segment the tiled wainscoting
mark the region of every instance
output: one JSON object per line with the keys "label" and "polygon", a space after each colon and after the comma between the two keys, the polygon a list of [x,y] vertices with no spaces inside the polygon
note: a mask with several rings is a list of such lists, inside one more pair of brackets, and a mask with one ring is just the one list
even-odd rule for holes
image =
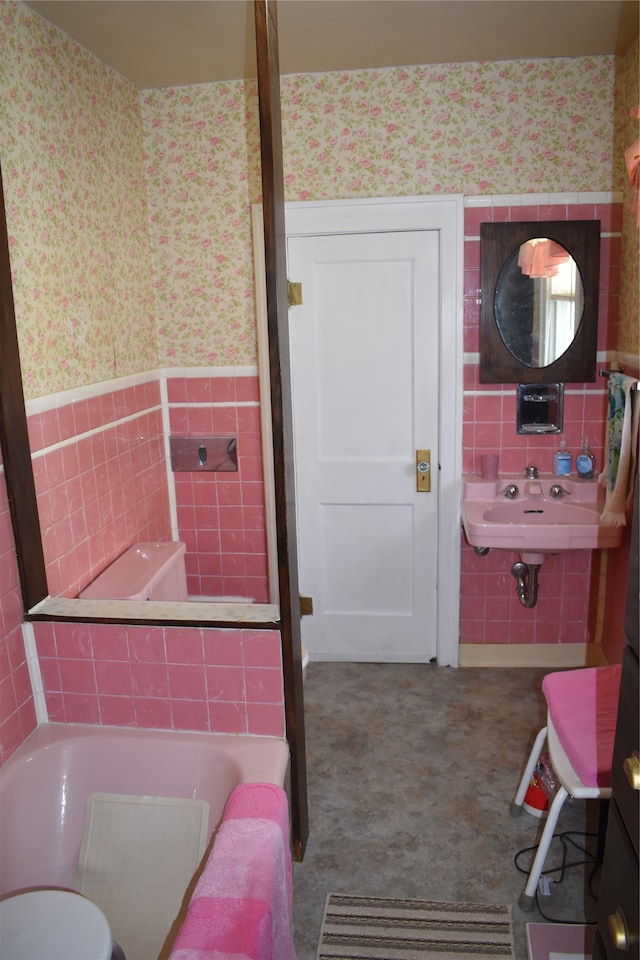
{"label": "tiled wainscoting", "polygon": [[284,703],[280,634],[277,630],[223,629],[71,623],[38,623],[34,627],[48,713],[50,721],[94,723],[151,728],[180,729],[227,733],[284,736]]}
{"label": "tiled wainscoting", "polygon": [[0,452],[0,763],[7,759],[32,731],[37,724],[30,680],[21,628],[23,614],[14,543],[1,451]]}
{"label": "tiled wainscoting", "polygon": [[117,383],[109,387],[86,388],[70,400],[64,395],[30,404],[28,422],[32,459],[49,592],[55,596],[74,597],[131,544],[137,542],[172,539],[168,496],[159,382],[151,380],[119,389]]}
{"label": "tiled wainscoting", "polygon": [[[220,371],[159,371],[28,403],[28,425],[50,593],[72,598],[132,542],[181,539],[187,543],[188,591],[195,596],[240,596],[268,603],[264,492],[258,380],[256,372],[222,375]],[[280,633],[276,630],[223,629],[52,622],[36,622],[24,628],[35,664],[34,693],[42,713],[51,721],[89,723],[284,736],[284,704]],[[8,757],[35,727],[36,714],[22,629],[22,607],[11,525],[3,474],[0,492],[0,558],[3,637],[0,668],[0,762]],[[237,473],[172,474],[166,453],[168,436],[236,436],[239,467]]]}
{"label": "tiled wainscoting", "polygon": [[[258,374],[222,375],[220,370],[205,374],[202,370],[153,373],[105,384],[31,402],[28,406],[29,434],[50,595],[74,597],[133,542],[179,539],[185,541],[188,591],[194,597],[241,597],[261,603],[269,600]],[[165,442],[168,435],[237,437],[238,472],[171,473]],[[166,382],[166,402],[161,400]]]}
{"label": "tiled wainscoting", "polygon": [[172,375],[167,378],[170,433],[174,436],[220,436],[237,438],[238,472],[175,473],[173,477],[177,512],[178,538],[186,543],[187,586],[189,595],[196,597],[241,597],[260,603],[269,602],[262,451],[258,379],[256,375],[204,377]]}

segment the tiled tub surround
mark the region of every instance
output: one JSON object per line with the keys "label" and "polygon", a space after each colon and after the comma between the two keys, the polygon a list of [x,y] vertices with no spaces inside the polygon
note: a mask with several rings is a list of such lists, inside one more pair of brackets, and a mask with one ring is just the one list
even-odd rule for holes
{"label": "tiled tub surround", "polygon": [[0,764],[10,756],[36,726],[35,710],[21,627],[23,616],[18,574],[1,451],[0,452]]}
{"label": "tiled tub surround", "polygon": [[190,597],[243,597],[261,604],[269,602],[259,391],[258,376],[185,377],[177,375],[167,378],[170,433],[174,436],[237,436],[238,472],[173,473],[179,539],[186,543],[187,588]]}
{"label": "tiled tub surround", "polygon": [[[269,602],[258,375],[196,377],[166,372],[168,407],[162,411],[160,373],[140,376],[133,385],[104,384],[82,389],[80,399],[69,399],[69,393],[28,403],[30,442],[50,595],[74,597],[133,542],[181,539],[187,544],[188,593],[195,597],[245,597],[259,603]],[[238,473],[168,473],[165,452],[165,430],[176,436],[236,436],[238,441]],[[173,536],[169,502],[175,497],[177,537]]]}
{"label": "tiled tub surround", "polygon": [[[527,464],[536,464],[542,472],[551,473],[553,453],[558,446],[559,436],[516,435],[515,384],[480,384],[479,377],[480,284],[480,222],[597,219],[601,221],[601,260],[598,329],[598,368],[606,366],[616,350],[620,269],[622,206],[617,195],[596,197],[590,202],[573,202],[561,195],[546,203],[535,197],[468,199],[465,214],[464,283],[464,370],[463,473],[479,473],[482,453],[499,453],[499,473],[518,476]],[[462,535],[460,626],[460,643],[477,644],[546,644],[585,643],[601,639],[602,611],[600,573],[603,559],[598,551],[579,551],[548,557],[540,570],[538,603],[532,610],[520,606],[510,568],[517,558],[515,553],[493,550],[485,557],[477,557]],[[594,383],[565,384],[563,435],[575,459],[584,435],[589,437],[598,470],[602,469],[607,395],[607,381],[598,377]]]}
{"label": "tiled tub surround", "polygon": [[36,622],[34,628],[49,721],[71,722],[211,732],[284,736],[284,709],[280,633],[276,630],[263,630]]}
{"label": "tiled tub surround", "polygon": [[110,387],[103,393],[99,385],[90,396],[31,413],[34,403],[28,405],[28,421],[32,458],[49,591],[52,596],[74,597],[132,543],[150,540],[171,540],[171,532],[160,392],[157,379],[122,388]]}

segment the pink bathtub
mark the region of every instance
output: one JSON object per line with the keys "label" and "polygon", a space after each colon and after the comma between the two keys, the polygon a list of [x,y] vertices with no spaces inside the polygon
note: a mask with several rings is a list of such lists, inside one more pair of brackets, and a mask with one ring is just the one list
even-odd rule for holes
{"label": "pink bathtub", "polygon": [[0,894],[30,886],[56,886],[74,888],[83,831],[87,798],[94,792],[207,800],[210,808],[209,837],[218,823],[230,791],[240,783],[267,782],[285,786],[289,761],[288,745],[283,740],[266,737],[163,731],[67,724],[44,724],[37,729],[0,769]]}

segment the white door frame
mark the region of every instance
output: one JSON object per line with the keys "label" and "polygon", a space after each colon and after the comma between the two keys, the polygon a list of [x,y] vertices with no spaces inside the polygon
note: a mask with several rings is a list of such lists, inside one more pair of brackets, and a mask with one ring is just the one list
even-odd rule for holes
{"label": "white door frame", "polygon": [[[464,209],[462,195],[442,197],[418,197],[285,203],[286,237],[358,232],[404,231],[434,228],[434,219],[439,226],[441,237],[441,261],[450,267],[441,275],[441,301],[439,341],[440,400],[439,409],[440,461],[438,568],[437,661],[442,666],[458,666],[460,571],[460,504],[462,449],[463,328],[463,240]],[[266,360],[266,312],[264,308],[264,261],[261,224],[263,210],[256,204],[253,208],[254,247],[256,264],[256,304],[260,358],[261,404],[262,409],[268,549],[270,558],[275,556],[275,528],[271,523],[269,506],[272,474],[270,434],[269,369]]]}

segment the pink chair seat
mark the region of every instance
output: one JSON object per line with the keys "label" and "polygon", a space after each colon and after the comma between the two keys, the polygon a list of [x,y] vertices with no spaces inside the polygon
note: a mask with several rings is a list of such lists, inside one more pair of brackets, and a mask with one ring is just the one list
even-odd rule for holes
{"label": "pink chair seat", "polygon": [[542,686],[550,717],[561,744],[573,768],[585,786],[600,787],[610,787],[611,771],[620,683],[621,664],[606,667],[586,668],[549,674],[544,678]]}

